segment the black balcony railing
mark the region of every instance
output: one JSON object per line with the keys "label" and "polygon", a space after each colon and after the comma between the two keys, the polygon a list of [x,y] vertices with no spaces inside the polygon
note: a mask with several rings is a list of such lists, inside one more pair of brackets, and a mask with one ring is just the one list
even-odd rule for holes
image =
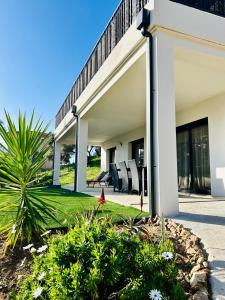
{"label": "black balcony railing", "polygon": [[171,1],[182,4],[210,13],[223,17],[225,17],[225,0],[171,0]]}
{"label": "black balcony railing", "polygon": [[56,128],[62,120],[69,111],[75,102],[84,90],[93,77],[97,72],[110,54],[113,49],[121,39],[127,30],[131,25],[139,12],[145,6],[149,0],[122,0],[99,40],[90,56],[81,72],[75,82],[72,88],[56,116]]}

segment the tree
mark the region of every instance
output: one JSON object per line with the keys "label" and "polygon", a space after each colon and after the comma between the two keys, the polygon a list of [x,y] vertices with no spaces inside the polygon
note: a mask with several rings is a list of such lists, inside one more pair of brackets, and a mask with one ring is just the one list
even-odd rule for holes
{"label": "tree", "polygon": [[92,164],[91,163],[92,157],[97,156],[101,156],[101,147],[97,146],[89,145],[87,151],[87,158],[88,156],[87,162],[88,160],[88,165]]}
{"label": "tree", "polygon": [[71,160],[72,155],[76,154],[75,153],[75,146],[74,144],[70,144],[68,145],[64,144],[62,149],[61,158],[62,162],[65,164],[69,164]]}
{"label": "tree", "polygon": [[47,159],[51,161],[53,161],[54,157],[54,136],[51,132],[48,134],[49,144],[49,149],[47,153]]}
{"label": "tree", "polygon": [[11,209],[16,209],[15,217],[7,224],[0,229],[1,233],[7,234],[7,239],[5,249],[9,246],[15,247],[19,237],[22,242],[28,242],[34,237],[38,238],[41,232],[45,230],[50,218],[55,220],[55,210],[52,205],[48,204],[36,196],[34,188],[35,178],[37,173],[45,163],[47,158],[46,155],[49,150],[49,139],[46,140],[46,131],[49,126],[43,126],[43,122],[39,119],[34,125],[34,113],[28,122],[25,115],[19,114],[18,121],[18,130],[11,119],[9,114],[5,112],[7,128],[0,124],[0,137],[3,141],[0,145],[3,150],[0,155],[0,167],[1,183],[6,184],[7,193],[14,195],[6,202],[1,204],[0,211],[8,211]]}

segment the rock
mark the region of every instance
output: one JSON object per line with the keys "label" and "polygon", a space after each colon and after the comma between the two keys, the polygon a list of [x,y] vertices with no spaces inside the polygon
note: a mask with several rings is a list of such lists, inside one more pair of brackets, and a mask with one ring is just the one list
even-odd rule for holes
{"label": "rock", "polygon": [[190,273],[191,275],[195,273],[201,269],[201,265],[200,264],[196,264],[198,265],[195,265],[192,269]]}
{"label": "rock", "polygon": [[187,249],[193,246],[193,241],[189,240],[187,240],[186,245],[186,247]]}
{"label": "rock", "polygon": [[197,261],[198,264],[203,264],[204,260],[204,257],[199,257]]}
{"label": "rock", "polygon": [[190,280],[190,284],[192,288],[197,288],[198,286],[205,285],[207,280],[207,276],[205,271],[200,271],[193,273],[193,274]]}
{"label": "rock", "polygon": [[177,227],[180,229],[183,229],[185,227],[181,224],[180,223]]}
{"label": "rock", "polygon": [[190,237],[191,241],[195,244],[197,244],[199,242],[199,238],[195,235],[191,234]]}
{"label": "rock", "polygon": [[209,299],[208,292],[206,288],[201,288],[200,290],[196,292],[193,296],[193,300],[207,300]]}
{"label": "rock", "polygon": [[187,231],[184,229],[182,229],[180,234],[183,238],[184,237],[187,235]]}
{"label": "rock", "polygon": [[194,248],[196,251],[197,253],[199,249],[199,248],[196,244],[194,247]]}
{"label": "rock", "polygon": [[191,248],[188,248],[186,252],[188,253],[186,254],[189,254],[193,256],[197,253],[196,252],[194,248],[190,247]]}
{"label": "rock", "polygon": [[207,268],[208,268],[209,265],[208,262],[204,261],[203,264],[204,267]]}

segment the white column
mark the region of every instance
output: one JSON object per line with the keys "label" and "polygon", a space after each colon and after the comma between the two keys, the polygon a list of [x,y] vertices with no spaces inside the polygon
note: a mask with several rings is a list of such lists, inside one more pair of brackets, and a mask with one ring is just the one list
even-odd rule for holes
{"label": "white column", "polygon": [[[153,42],[154,80],[153,84],[154,90],[154,99],[153,120],[154,124],[153,128],[154,132],[153,137],[154,156],[153,160],[154,168],[154,176],[155,182],[154,186],[155,192],[155,203],[156,213],[159,215],[168,216],[172,216],[177,214],[179,210],[178,201],[177,172],[176,136],[176,124],[175,101],[174,61],[173,45],[169,38],[164,33],[156,33],[153,37]],[[147,148],[150,144],[149,141],[150,137],[149,132],[150,131],[149,126],[150,113],[148,96],[150,93],[150,89],[147,85]],[[150,152],[148,147],[147,152],[147,158],[148,174],[151,161],[150,160]]]}
{"label": "white column", "polygon": [[60,167],[61,151],[61,144],[57,142],[55,142],[54,149],[54,158],[53,175],[53,186],[60,186]]}
{"label": "white column", "polygon": [[86,187],[87,167],[87,156],[88,136],[88,121],[79,118],[78,121],[78,151],[77,156],[78,160],[77,165],[77,190],[78,192],[82,192],[86,191]]}
{"label": "white column", "polygon": [[109,166],[108,161],[108,157],[107,153],[108,155],[107,151],[108,152],[106,148],[105,150],[105,148],[101,146],[101,170],[104,171],[108,170]]}

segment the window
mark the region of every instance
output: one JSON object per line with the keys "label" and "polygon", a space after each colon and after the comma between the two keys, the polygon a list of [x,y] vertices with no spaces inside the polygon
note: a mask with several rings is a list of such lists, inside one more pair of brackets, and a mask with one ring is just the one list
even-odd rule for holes
{"label": "window", "polygon": [[115,157],[116,151],[116,147],[112,148],[108,150],[109,152],[109,165],[111,163],[115,163]]}
{"label": "window", "polygon": [[143,138],[132,142],[131,145],[132,143],[132,159],[135,159],[137,164],[137,166],[144,166],[144,140]]}
{"label": "window", "polygon": [[197,193],[210,193],[211,188],[210,171],[209,147],[208,126],[208,119],[206,118],[182,126],[177,128],[177,156],[178,178],[178,183],[179,191],[185,191]]}

